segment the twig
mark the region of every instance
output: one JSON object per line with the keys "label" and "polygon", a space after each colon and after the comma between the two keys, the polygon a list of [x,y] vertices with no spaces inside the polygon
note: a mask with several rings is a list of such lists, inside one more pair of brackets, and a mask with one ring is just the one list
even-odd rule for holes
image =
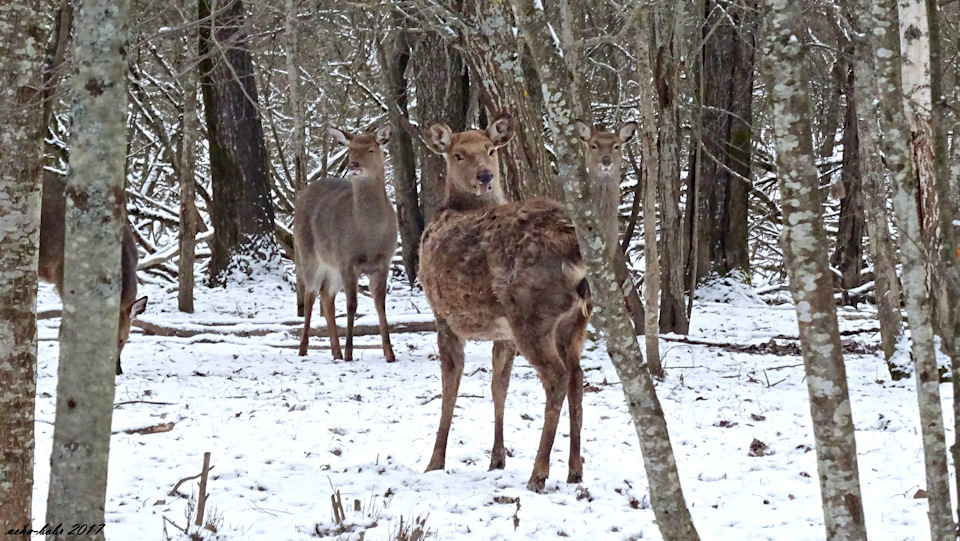
{"label": "twig", "polygon": [[169,422],[156,425],[134,429],[129,429],[122,431],[127,434],[139,434],[144,435],[167,432],[171,431],[176,424],[173,422]]}
{"label": "twig", "polygon": [[162,405],[174,405],[174,403],[153,401],[137,400],[133,400],[131,401],[127,401],[116,403],[113,408],[116,409],[123,405],[134,404],[139,404]]}
{"label": "twig", "polygon": [[197,514],[195,522],[196,527],[202,526],[206,500],[207,499],[206,488],[208,476],[210,469],[210,464],[211,452],[205,452],[204,455],[203,465],[200,477],[199,493],[197,510]]}

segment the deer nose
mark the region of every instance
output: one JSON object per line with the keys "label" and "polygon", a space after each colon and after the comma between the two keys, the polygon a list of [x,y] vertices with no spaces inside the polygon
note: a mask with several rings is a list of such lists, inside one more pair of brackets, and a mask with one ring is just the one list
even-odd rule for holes
{"label": "deer nose", "polygon": [[348,169],[353,170],[360,169],[360,165],[358,161],[353,161],[349,163],[348,168]]}
{"label": "deer nose", "polygon": [[483,170],[478,173],[477,178],[481,183],[488,184],[492,181],[493,177],[493,173],[488,170]]}
{"label": "deer nose", "polygon": [[606,167],[610,167],[612,163],[612,160],[610,156],[603,156],[601,160],[602,165]]}

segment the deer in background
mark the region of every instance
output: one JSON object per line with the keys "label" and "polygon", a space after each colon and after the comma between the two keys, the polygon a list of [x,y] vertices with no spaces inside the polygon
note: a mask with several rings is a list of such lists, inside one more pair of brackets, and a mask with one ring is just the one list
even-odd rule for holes
{"label": "deer in background", "polygon": [[626,255],[620,250],[619,237],[619,214],[621,171],[623,145],[632,139],[637,129],[637,124],[633,122],[624,123],[616,133],[594,130],[581,120],[576,120],[575,125],[580,136],[587,146],[585,157],[587,171],[590,181],[590,185],[599,191],[599,218],[605,243],[609,254],[613,256],[615,278],[623,290],[626,304],[637,334],[644,334],[644,310],[642,302],[627,268]]}
{"label": "deer in background", "polygon": [[[41,279],[54,285],[58,294],[62,297],[64,270],[65,223],[65,193],[66,183],[51,172],[45,171],[43,176],[38,274]],[[148,300],[146,296],[137,298],[137,275],[138,253],[135,239],[130,224],[126,223],[123,230],[121,250],[121,285],[120,308],[118,328],[118,350],[116,364],[116,375],[122,375],[120,356],[128,339],[133,319],[144,311]]]}
{"label": "deer in background", "polygon": [[426,471],[444,469],[446,447],[464,364],[464,341],[469,340],[493,341],[492,393],[495,409],[495,430],[490,470],[505,468],[503,432],[504,405],[515,354],[519,351],[536,370],[547,395],[542,433],[528,489],[541,491],[549,474],[549,458],[565,396],[568,400],[570,419],[569,483],[581,482],[583,462],[579,449],[582,418],[582,376],[580,357],[591,307],[587,282],[574,227],[561,204],[544,198],[506,203],[500,185],[498,151],[514,134],[513,118],[501,113],[484,131],[476,130],[455,133],[445,124],[436,123],[428,127],[425,141],[430,149],[444,156],[447,166],[445,199],[421,238],[419,278],[437,320],[439,354],[442,373],[442,410],[433,453]]}
{"label": "deer in background", "polygon": [[[358,276],[368,274],[378,316],[383,352],[387,362],[393,362],[395,357],[390,340],[385,311],[385,301],[389,266],[397,246],[398,225],[394,208],[385,192],[384,149],[392,136],[392,127],[385,125],[372,134],[353,135],[334,128],[327,129],[337,142],[347,149],[348,164],[347,179],[321,178],[306,186],[297,197],[294,216],[294,240],[296,272],[304,287],[304,325],[298,355],[307,355],[312,308],[318,294],[326,321],[334,359],[353,360],[353,328],[357,305]],[[335,296],[342,289],[347,295],[347,319],[345,356],[341,351],[335,319]]]}

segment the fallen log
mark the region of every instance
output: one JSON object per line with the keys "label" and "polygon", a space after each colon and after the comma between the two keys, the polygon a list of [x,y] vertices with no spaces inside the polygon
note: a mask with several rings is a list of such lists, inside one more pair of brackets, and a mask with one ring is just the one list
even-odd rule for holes
{"label": "fallen log", "polygon": [[[205,334],[237,336],[242,338],[264,336],[280,332],[299,332],[302,328],[302,324],[275,324],[261,325],[239,324],[174,326],[143,319],[133,320],[132,326],[142,329],[144,334],[185,338]],[[434,320],[421,320],[395,321],[388,326],[390,334],[425,332],[436,332],[436,324]],[[375,323],[361,323],[355,324],[353,332],[354,336],[379,335],[379,325]],[[326,336],[328,327],[324,324],[311,328],[311,333],[318,336]],[[343,337],[346,332],[346,328],[338,325],[338,331]]]}

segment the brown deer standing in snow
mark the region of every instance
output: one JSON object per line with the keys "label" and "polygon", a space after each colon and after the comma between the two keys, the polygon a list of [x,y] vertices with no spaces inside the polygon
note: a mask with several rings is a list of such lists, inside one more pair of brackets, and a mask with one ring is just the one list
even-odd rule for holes
{"label": "brown deer standing in snow", "polygon": [[585,160],[591,186],[599,191],[599,218],[605,243],[609,253],[613,254],[615,276],[624,291],[625,301],[637,334],[644,334],[644,311],[643,304],[627,268],[626,257],[619,248],[619,215],[621,171],[623,145],[632,139],[637,129],[637,124],[633,122],[624,123],[616,133],[594,130],[581,120],[576,120],[575,125],[580,136],[587,146]]}
{"label": "brown deer standing in snow", "polygon": [[[45,172],[43,176],[38,274],[41,279],[54,285],[58,294],[62,296],[64,269],[65,222],[65,193],[66,184],[53,173]],[[147,296],[137,298],[137,276],[138,252],[131,226],[126,223],[123,232],[121,251],[121,292],[118,331],[118,349],[116,365],[116,375],[122,374],[120,356],[128,339],[133,319],[144,311],[147,301]]]}
{"label": "brown deer standing in snow", "polygon": [[435,445],[427,471],[444,469],[446,447],[464,364],[464,341],[469,340],[493,341],[492,393],[495,407],[495,431],[490,470],[505,468],[503,433],[504,405],[514,358],[518,350],[536,370],[547,395],[541,440],[527,488],[541,491],[549,474],[549,456],[553,445],[564,398],[568,398],[570,414],[570,450],[568,483],[582,481],[580,438],[582,419],[582,374],[580,356],[590,310],[589,291],[573,225],[560,203],[540,198],[506,204],[499,183],[498,149],[508,143],[514,132],[513,118],[502,113],[485,129],[454,133],[446,124],[431,124],[426,135],[427,146],[445,157],[447,167],[445,200],[424,232],[421,242],[419,277],[437,320],[439,354],[442,372],[442,412]]}
{"label": "brown deer standing in snow", "polygon": [[[389,266],[397,246],[398,229],[395,211],[385,192],[384,148],[391,138],[392,129],[388,124],[378,129],[375,134],[352,135],[334,128],[328,130],[340,145],[346,147],[348,156],[348,179],[324,178],[314,181],[302,190],[296,201],[294,219],[294,238],[296,271],[304,287],[304,325],[299,352],[301,356],[307,355],[312,308],[319,292],[322,313],[326,318],[333,358],[352,360],[354,319],[357,307],[358,274],[368,274],[378,316],[384,356],[388,362],[393,362],[395,357],[390,340],[385,311],[385,302]],[[347,297],[347,320],[345,357],[341,352],[335,319],[334,297],[343,288]]]}

